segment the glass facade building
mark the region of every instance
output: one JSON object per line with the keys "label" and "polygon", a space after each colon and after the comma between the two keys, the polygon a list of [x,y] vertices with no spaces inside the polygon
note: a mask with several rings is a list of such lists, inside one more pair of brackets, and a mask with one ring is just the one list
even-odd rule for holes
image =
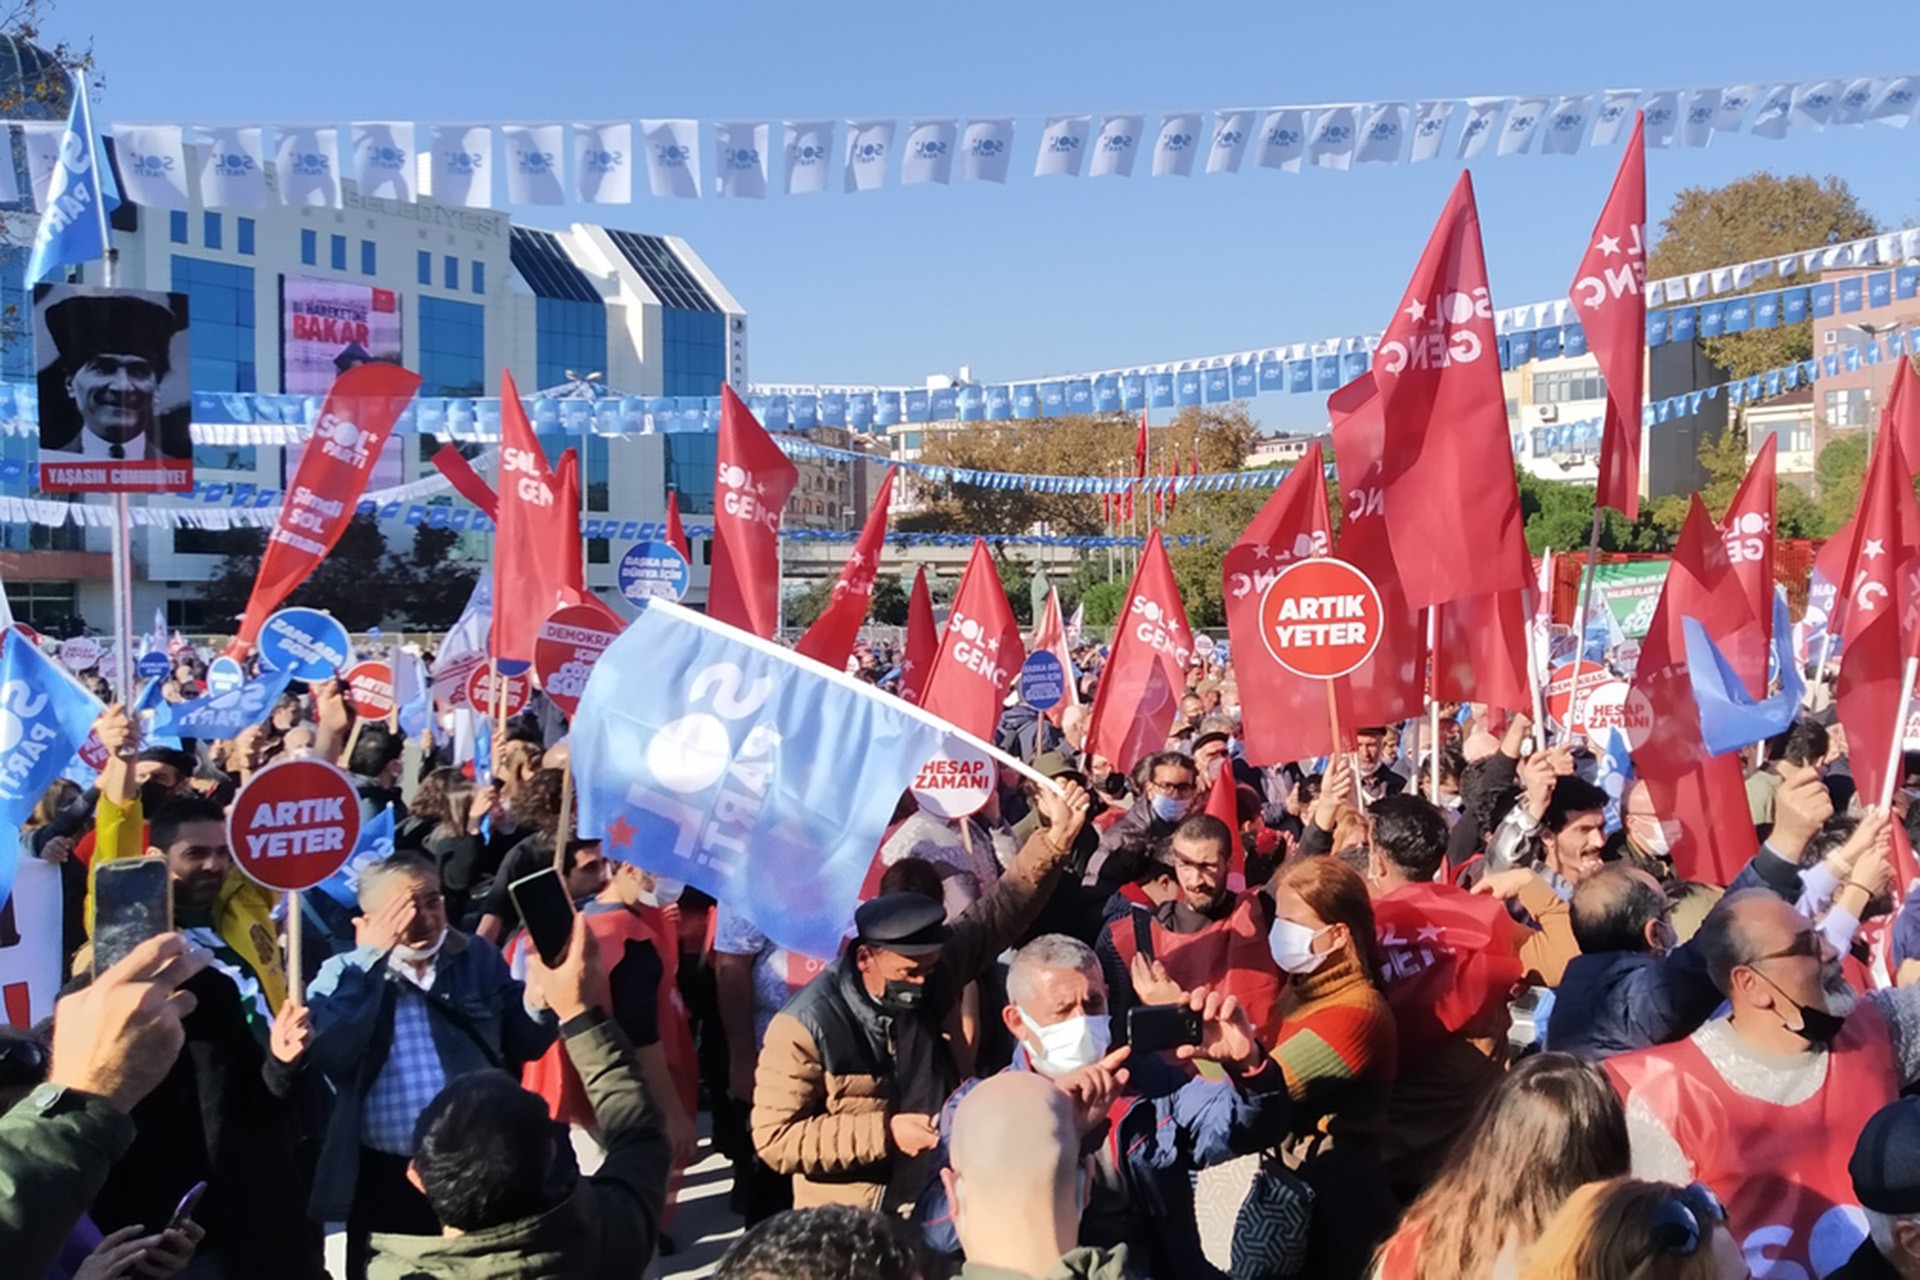
{"label": "glass facade building", "polygon": [[486,394],[485,309],[482,305],[426,296],[418,298],[419,330],[419,372],[423,380],[419,394],[434,396],[478,396]]}

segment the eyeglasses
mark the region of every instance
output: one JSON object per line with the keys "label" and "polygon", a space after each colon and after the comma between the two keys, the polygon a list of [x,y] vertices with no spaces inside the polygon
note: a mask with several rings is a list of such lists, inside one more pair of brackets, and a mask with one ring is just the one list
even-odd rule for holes
{"label": "eyeglasses", "polygon": [[1650,1228],[1651,1241],[1659,1251],[1689,1258],[1698,1251],[1702,1240],[1714,1227],[1726,1223],[1727,1216],[1723,1205],[1708,1187],[1697,1182],[1683,1188],[1674,1188],[1670,1197],[1656,1212]]}
{"label": "eyeglasses", "polygon": [[1821,935],[1811,929],[1795,935],[1787,947],[1779,951],[1754,957],[1747,963],[1751,964],[1766,960],[1796,956],[1814,958],[1820,958],[1822,940]]}
{"label": "eyeglasses", "polygon": [[1195,782],[1190,781],[1175,783],[1166,783],[1154,781],[1149,784],[1150,789],[1175,798],[1190,797],[1194,795],[1196,790]]}

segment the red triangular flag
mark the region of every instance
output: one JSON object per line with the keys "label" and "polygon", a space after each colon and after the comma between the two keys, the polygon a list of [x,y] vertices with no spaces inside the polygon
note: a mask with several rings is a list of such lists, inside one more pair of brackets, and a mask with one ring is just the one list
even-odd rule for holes
{"label": "red triangular flag", "polygon": [[[1350,505],[1380,521],[1411,610],[1451,600],[1526,587],[1527,575],[1517,557],[1487,552],[1521,536],[1522,523],[1486,268],[1470,176],[1463,172],[1374,355],[1372,370],[1339,392],[1351,414],[1370,385],[1382,443],[1369,451],[1372,468],[1352,468],[1345,444],[1336,444],[1335,455]],[[1473,537],[1462,536],[1463,502],[1471,494]]]}
{"label": "red triangular flag", "polygon": [[[1436,606],[1435,649],[1433,656],[1432,700],[1472,702],[1507,710],[1524,710],[1531,706],[1531,683],[1528,677],[1528,626],[1533,613],[1535,585],[1526,588],[1455,600]],[[1519,557],[1531,571],[1532,563],[1523,544],[1506,552]]]}
{"label": "red triangular flag", "polygon": [[723,384],[716,472],[714,527],[707,610],[710,616],[767,639],[777,629],[780,585],[779,540],[782,511],[797,481],[797,469],[731,388]]}
{"label": "red triangular flag", "polygon": [[1191,659],[1193,638],[1162,539],[1157,535],[1149,537],[1136,573],[1094,698],[1086,749],[1109,760],[1116,771],[1127,772],[1144,756],[1164,749],[1186,687],[1187,666]]}
{"label": "red triangular flag", "polygon": [[1902,455],[1911,463],[1920,458],[1920,372],[1916,371],[1913,358],[1898,354],[1881,417],[1880,431],[1893,434],[1900,442]]}
{"label": "red triangular flag", "polygon": [[1230,887],[1237,881],[1240,891],[1245,889],[1245,859],[1238,812],[1238,790],[1230,759],[1222,758],[1216,775],[1209,788],[1205,809],[1206,814],[1222,821],[1231,833],[1228,878]]}
{"label": "red triangular flag", "polygon": [[797,652],[837,669],[844,667],[858,638],[859,630],[866,618],[884,547],[894,470],[889,467],[861,533],[832,590],[831,601],[796,645]]}
{"label": "red triangular flag", "polygon": [[562,543],[569,539],[578,544],[577,516],[571,529],[557,478],[549,471],[546,458],[527,418],[511,374],[502,372],[499,515],[494,554],[494,605],[490,651],[495,658],[511,662],[531,662],[535,634],[542,621],[563,601],[570,580]]}
{"label": "red triangular flag", "polygon": [[681,554],[682,558],[691,562],[690,547],[682,522],[677,500],[677,491],[669,488],[666,505],[665,536],[666,542]]}
{"label": "red triangular flag", "polygon": [[1607,391],[1595,503],[1620,512],[1630,521],[1637,518],[1639,505],[1642,402],[1646,341],[1645,257],[1646,194],[1644,120],[1639,111],[1613,186],[1569,292],[1589,349],[1597,360]]}
{"label": "red triangular flag", "polygon": [[1687,667],[1683,618],[1698,619],[1718,645],[1725,643],[1753,622],[1719,533],[1696,494],[1676,547],[1633,682],[1630,700],[1642,702],[1652,729],[1631,745],[1635,776],[1646,781],[1655,814],[1666,824],[1675,868],[1681,879],[1727,885],[1757,851],[1754,828],[1746,818],[1744,776],[1736,754],[1709,756],[1701,735],[1699,712]]}
{"label": "red triangular flag", "polygon": [[1149,449],[1148,426],[1148,412],[1142,409],[1135,447],[1136,477],[1145,477]]}
{"label": "red triangular flag", "polygon": [[577,452],[570,448],[562,453],[556,474],[561,502],[561,517],[554,532],[559,540],[554,550],[561,560],[564,586],[575,602],[588,596],[585,583],[583,541],[579,535],[581,504],[579,461]]}
{"label": "red triangular flag", "polygon": [[923,709],[989,742],[993,742],[1005,699],[1024,658],[1020,633],[992,557],[984,540],[977,538],[956,594],[938,652],[922,698]]}
{"label": "red triangular flag", "polygon": [[1050,585],[1039,622],[1034,631],[1029,653],[1049,652],[1059,660],[1065,680],[1065,692],[1062,700],[1043,714],[1057,726],[1063,721],[1065,709],[1080,704],[1077,682],[1073,678],[1073,667],[1066,639],[1064,622],[1057,591]]}
{"label": "red triangular flag", "polygon": [[493,490],[452,443],[443,443],[432,456],[431,462],[448,480],[459,493],[484,513],[488,519],[497,523],[498,515],[498,499]]}
{"label": "red triangular flag", "polygon": [[907,701],[919,703],[939,650],[939,635],[926,580],[925,567],[918,567],[909,599],[905,644],[900,665],[899,695]]}
{"label": "red triangular flag", "polygon": [[1768,694],[1775,584],[1775,544],[1777,436],[1769,434],[1743,479],[1720,525],[1734,575],[1758,628],[1745,632],[1736,647],[1719,646],[1722,654],[1738,673],[1749,695],[1759,700]]}

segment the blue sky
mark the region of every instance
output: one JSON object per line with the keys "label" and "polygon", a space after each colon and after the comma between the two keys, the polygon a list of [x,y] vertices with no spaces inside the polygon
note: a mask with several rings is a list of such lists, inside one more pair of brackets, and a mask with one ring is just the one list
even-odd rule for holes
{"label": "blue sky", "polygon": [[[1080,111],[1166,110],[1795,80],[1920,69],[1920,36],[1879,18],[1831,36],[1807,4],[1611,0],[1607,5],[1101,3],[677,3],[336,0],[324,6],[236,0],[165,4],[67,2],[46,24],[49,36],[92,40],[105,83],[95,121],[554,120],[689,116],[712,119],[1011,114],[1020,120],[1010,183],[913,187],[757,201],[638,200],[633,206],[515,211],[536,226],[580,219],[687,237],[751,312],[755,380],[904,383],[967,364],[981,380],[1005,381],[1259,347],[1382,328],[1458,171],[1457,162],[1155,179],[1032,179],[1040,116]],[[1562,294],[1617,166],[1618,146],[1568,157],[1483,158],[1474,168],[1497,306]],[[1840,175],[1887,226],[1920,222],[1920,192],[1912,181],[1920,132],[1869,125],[1773,141],[1721,135],[1709,149],[1652,152],[1649,201],[1655,222],[1680,187],[1721,183],[1758,169]],[[1270,428],[1316,427],[1325,417],[1317,397],[1272,395],[1254,405]]]}

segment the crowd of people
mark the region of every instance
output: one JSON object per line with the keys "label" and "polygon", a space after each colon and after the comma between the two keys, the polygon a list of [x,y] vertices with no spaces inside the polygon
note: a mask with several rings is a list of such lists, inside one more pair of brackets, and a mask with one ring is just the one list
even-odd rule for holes
{"label": "crowd of people", "polygon": [[[1920,1035],[1920,922],[1894,882],[1894,851],[1920,809],[1863,807],[1831,712],[1811,710],[1751,754],[1748,796],[1761,851],[1728,885],[1688,882],[1674,867],[1675,827],[1642,780],[1611,796],[1583,743],[1479,706],[1451,706],[1404,726],[1362,726],[1333,757],[1257,768],[1241,752],[1239,683],[1227,661],[1196,659],[1167,741],[1123,772],[1087,749],[1101,650],[1076,649],[1077,696],[1049,714],[1009,702],[1000,744],[1021,759],[971,818],[942,819],[903,795],[838,956],[789,953],[733,906],[608,856],[592,832],[566,828],[569,752],[550,712],[507,721],[480,773],[454,763],[446,737],[355,718],[337,683],[298,687],[234,741],[143,745],[138,715],[112,704],[95,727],[108,758],[93,785],[50,789],[21,838],[22,855],[60,864],[67,893],[59,929],[69,981],[48,1024],[0,1029],[0,1272],[23,1277],[633,1276],[674,1251],[674,1201],[708,1113],[744,1232],[718,1266],[732,1280],[1123,1277],[1638,1278],[1920,1275]],[[355,909],[305,894],[299,914],[235,869],[225,809],[248,778],[277,759],[333,759],[351,774],[367,818],[392,812],[395,849],[358,870]],[[165,859],[175,928],[95,972],[93,872],[141,855]],[[577,907],[571,941],[555,963],[529,943],[510,882],[554,866]],[[890,655],[862,649],[863,677],[889,686]],[[164,696],[192,697],[203,674],[186,661]]]}

